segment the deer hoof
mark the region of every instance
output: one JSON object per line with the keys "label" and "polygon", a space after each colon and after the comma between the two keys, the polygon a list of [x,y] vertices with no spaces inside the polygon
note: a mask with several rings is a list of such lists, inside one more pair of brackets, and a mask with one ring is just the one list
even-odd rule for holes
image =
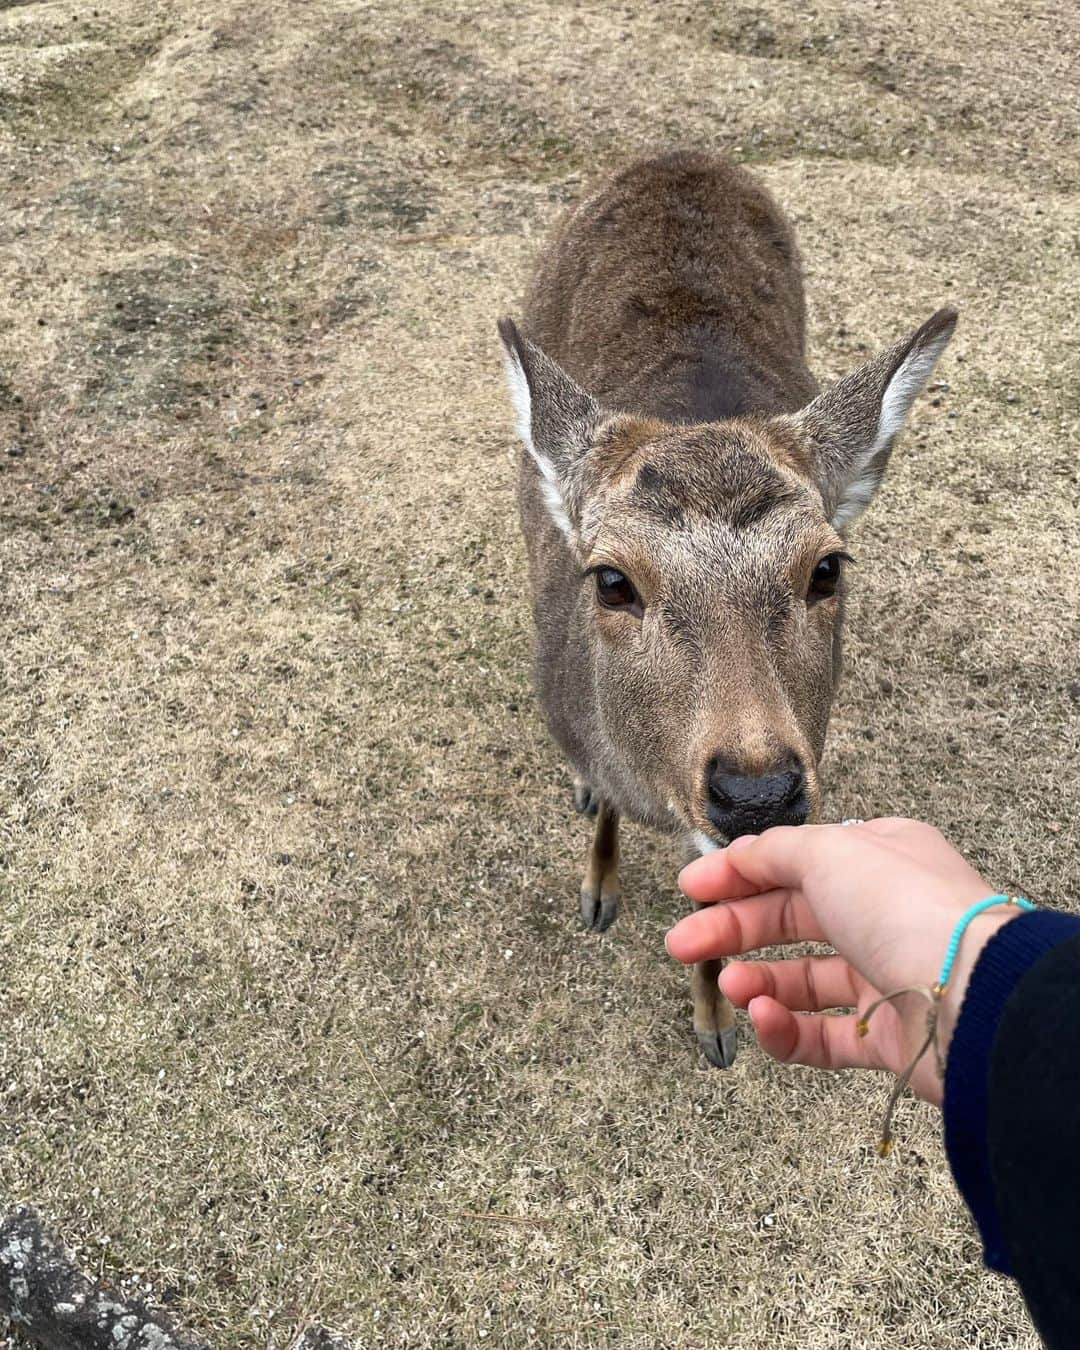
{"label": "deer hoof", "polygon": [[575,778],[573,788],[573,796],[575,808],[580,814],[595,817],[598,813],[600,799],[589,784],[578,778]]}
{"label": "deer hoof", "polygon": [[583,923],[587,929],[597,932],[604,932],[614,921],[618,913],[619,894],[594,889],[588,886],[583,886],[580,895],[580,906]]}
{"label": "deer hoof", "polygon": [[716,1032],[697,1031],[696,1035],[704,1056],[712,1066],[721,1069],[731,1067],[737,1056],[737,1030],[733,1025]]}

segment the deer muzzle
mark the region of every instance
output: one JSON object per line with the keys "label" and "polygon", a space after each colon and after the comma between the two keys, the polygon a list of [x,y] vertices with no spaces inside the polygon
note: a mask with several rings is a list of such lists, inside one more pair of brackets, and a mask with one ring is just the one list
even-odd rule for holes
{"label": "deer muzzle", "polygon": [[747,774],[722,756],[716,755],[707,766],[706,813],[717,831],[731,839],[743,834],[758,833],[777,825],[800,825],[807,820],[809,809],[806,772],[802,761],[792,752],[761,774]]}

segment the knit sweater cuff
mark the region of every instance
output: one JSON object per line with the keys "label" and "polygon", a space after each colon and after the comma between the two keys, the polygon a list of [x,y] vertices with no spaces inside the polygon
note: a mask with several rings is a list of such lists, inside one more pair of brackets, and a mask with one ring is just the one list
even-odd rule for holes
{"label": "knit sweater cuff", "polygon": [[985,945],[972,973],[949,1047],[944,1086],[944,1120],[946,1149],[955,1181],[975,1219],[981,1235],[986,1266],[1006,1274],[1012,1273],[995,1201],[989,1161],[987,1109],[992,1047],[1008,999],[1022,975],[1055,945],[1080,933],[1080,919],[1054,911],[1029,912],[1003,925]]}

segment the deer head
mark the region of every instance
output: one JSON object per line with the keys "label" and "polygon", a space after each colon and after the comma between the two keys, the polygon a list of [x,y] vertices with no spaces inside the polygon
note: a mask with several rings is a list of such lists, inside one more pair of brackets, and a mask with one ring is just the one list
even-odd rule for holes
{"label": "deer head", "polygon": [[820,796],[817,769],[836,685],[848,557],[844,533],[868,505],[883,477],[896,435],[955,329],[956,313],[942,309],[915,332],[843,378],[796,412],[695,425],[670,424],[604,408],[507,319],[499,324],[518,427],[561,546],[573,560],[578,588],[571,621],[585,631],[594,669],[599,733],[638,787],[650,819],[693,833],[701,846],[776,823],[799,823],[817,814]]}

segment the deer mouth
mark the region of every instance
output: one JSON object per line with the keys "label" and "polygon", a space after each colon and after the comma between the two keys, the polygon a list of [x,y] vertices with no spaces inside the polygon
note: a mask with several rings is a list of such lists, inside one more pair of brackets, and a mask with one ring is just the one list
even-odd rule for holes
{"label": "deer mouth", "polygon": [[711,835],[699,830],[694,830],[691,835],[690,842],[700,857],[725,846],[728,840],[718,840]]}
{"label": "deer mouth", "polygon": [[814,809],[808,792],[800,790],[781,802],[747,803],[741,810],[735,811],[712,808],[705,812],[706,826],[701,820],[690,823],[690,835],[693,846],[700,855],[725,847],[734,839],[749,835],[757,835],[777,826],[799,826],[814,818]]}

